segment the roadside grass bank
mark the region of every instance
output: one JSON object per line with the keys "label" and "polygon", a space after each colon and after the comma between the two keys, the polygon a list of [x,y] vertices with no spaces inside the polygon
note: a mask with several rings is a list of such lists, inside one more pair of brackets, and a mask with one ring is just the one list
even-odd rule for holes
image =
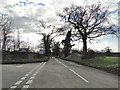
{"label": "roadside grass bank", "polygon": [[20,64],[33,63],[46,62],[50,59],[47,57],[41,57],[43,58],[35,59],[26,59],[14,60],[4,60],[3,59],[2,64]]}
{"label": "roadside grass bank", "polygon": [[107,56],[97,56],[93,58],[89,59],[82,59],[80,54],[75,54],[77,53],[70,55],[67,57],[56,57],[67,61],[75,62],[74,63],[80,64],[91,67],[102,70],[107,71],[107,72],[115,74],[120,75],[119,73],[120,69],[120,67],[118,63],[119,63],[120,57],[113,57],[109,56],[111,57]]}

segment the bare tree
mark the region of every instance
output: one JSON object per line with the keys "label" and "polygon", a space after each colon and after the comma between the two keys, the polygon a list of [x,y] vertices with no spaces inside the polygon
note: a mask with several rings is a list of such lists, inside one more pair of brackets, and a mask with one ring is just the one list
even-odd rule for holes
{"label": "bare tree", "polygon": [[99,4],[87,5],[83,6],[85,7],[79,6],[77,6],[73,5],[69,7],[64,8],[63,12],[64,13],[60,14],[60,16],[63,20],[65,23],[69,23],[73,28],[74,26],[74,30],[76,30],[76,32],[74,32],[75,36],[79,39],[82,39],[83,43],[83,56],[86,56],[87,54],[87,40],[93,40],[95,38],[99,37],[103,35],[112,34],[116,35],[117,33],[115,29],[114,31],[115,25],[111,25],[108,20],[110,14],[108,10],[104,7],[102,7],[100,3]]}
{"label": "bare tree", "polygon": [[54,42],[53,46],[54,44],[53,49],[53,56],[59,56],[60,52],[60,43],[58,42]]}
{"label": "bare tree", "polygon": [[10,34],[12,33],[11,26],[11,21],[8,20],[8,19],[1,17],[0,22],[0,28],[2,31],[2,40],[0,41],[4,41],[2,43],[2,50],[6,50],[7,44],[10,40],[11,36]]}
{"label": "bare tree", "polygon": [[55,26],[51,25],[46,22],[41,20],[39,26],[38,25],[39,30],[38,34],[42,35],[43,36],[42,40],[43,42],[43,46],[45,50],[45,56],[48,56],[49,57],[51,53],[51,47],[53,39],[57,36],[59,35],[56,34],[56,30]]}

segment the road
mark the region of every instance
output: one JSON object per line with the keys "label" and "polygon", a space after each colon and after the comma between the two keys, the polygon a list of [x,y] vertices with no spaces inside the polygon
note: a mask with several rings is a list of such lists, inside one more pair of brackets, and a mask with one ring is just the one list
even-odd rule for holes
{"label": "road", "polygon": [[118,88],[118,76],[112,74],[99,70],[85,66],[76,64],[71,62],[65,61],[53,57],[47,62],[38,63],[26,64],[8,65],[3,65],[2,68],[2,88],[10,88],[8,89],[15,88]]}

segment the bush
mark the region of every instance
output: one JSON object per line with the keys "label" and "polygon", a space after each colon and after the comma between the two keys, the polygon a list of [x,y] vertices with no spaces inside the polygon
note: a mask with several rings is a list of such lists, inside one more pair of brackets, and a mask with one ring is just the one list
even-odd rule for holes
{"label": "bush", "polygon": [[89,58],[91,58],[95,57],[95,51],[91,50],[89,50],[87,56]]}
{"label": "bush", "polygon": [[89,48],[87,55],[88,56],[82,56],[82,59],[85,59],[90,58],[88,59],[93,58],[95,57],[95,51],[94,51],[90,49]]}

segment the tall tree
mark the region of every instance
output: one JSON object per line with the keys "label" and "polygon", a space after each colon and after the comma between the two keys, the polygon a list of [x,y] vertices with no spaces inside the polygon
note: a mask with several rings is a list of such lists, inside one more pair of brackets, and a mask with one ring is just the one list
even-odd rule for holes
{"label": "tall tree", "polygon": [[54,57],[55,56],[59,56],[60,52],[60,43],[58,42],[56,43],[54,43],[53,52]]}
{"label": "tall tree", "polygon": [[2,50],[7,50],[7,44],[10,40],[11,39],[11,35],[10,34],[12,33],[11,26],[11,21],[10,21],[7,19],[3,17],[1,17],[0,22],[0,28],[2,31],[2,42],[3,40],[2,45]]}
{"label": "tall tree", "polygon": [[108,10],[104,7],[102,7],[100,3],[99,4],[87,5],[83,6],[85,7],[79,6],[77,6],[73,5],[69,7],[64,8],[63,13],[60,14],[60,16],[63,20],[64,21],[66,22],[64,23],[69,23],[76,31],[76,35],[74,36],[78,37],[78,41],[80,39],[82,39],[83,43],[83,56],[87,56],[87,40],[93,40],[95,38],[99,37],[103,35],[112,34],[116,35],[117,33],[115,29],[114,31],[115,25],[110,24],[108,20],[110,14]]}
{"label": "tall tree", "polygon": [[71,30],[69,31],[68,32],[66,36],[65,40],[62,41],[63,46],[64,44],[63,52],[65,57],[67,57],[69,54],[71,50],[72,46],[75,46],[73,45],[75,44],[71,45],[71,39],[72,41],[71,36]]}
{"label": "tall tree", "polygon": [[50,51],[51,47],[52,39],[50,36],[50,34],[46,35],[47,34],[42,34],[43,36],[43,41],[44,45],[43,43],[45,51],[45,56],[48,56],[49,57],[51,53],[51,49]]}
{"label": "tall tree", "polygon": [[43,36],[42,40],[43,42],[43,46],[45,50],[45,56],[48,56],[49,57],[51,53],[51,47],[53,39],[57,36],[56,33],[56,31],[55,26],[53,26],[44,21],[41,20],[39,26],[38,25],[39,30],[38,34],[42,35]]}

